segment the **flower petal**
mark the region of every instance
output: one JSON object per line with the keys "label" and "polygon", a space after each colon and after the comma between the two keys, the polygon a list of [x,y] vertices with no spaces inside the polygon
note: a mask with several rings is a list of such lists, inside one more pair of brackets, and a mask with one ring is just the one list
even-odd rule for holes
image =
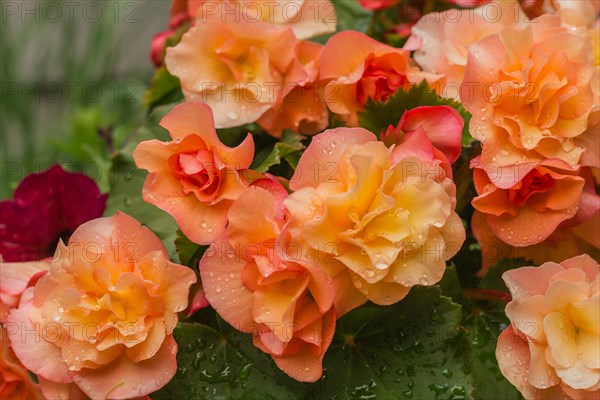
{"label": "flower petal", "polygon": [[170,381],[175,374],[177,366],[176,360],[177,344],[172,336],[167,336],[162,345],[154,357],[137,363],[132,361],[123,353],[116,361],[105,367],[97,369],[84,369],[73,374],[73,380],[85,394],[92,398],[131,398],[145,396],[159,389]]}

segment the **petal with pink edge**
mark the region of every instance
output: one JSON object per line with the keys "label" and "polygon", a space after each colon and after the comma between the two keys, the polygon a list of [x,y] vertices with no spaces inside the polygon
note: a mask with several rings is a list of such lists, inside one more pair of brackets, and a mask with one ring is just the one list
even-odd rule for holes
{"label": "petal with pink edge", "polygon": [[[73,252],[85,247],[87,252],[88,259],[95,259],[97,255],[89,253],[98,250],[123,257],[118,262],[130,262],[134,259],[138,260],[149,252],[160,250],[167,259],[168,255],[161,240],[148,228],[141,225],[139,221],[119,211],[111,217],[93,220],[80,225],[69,239],[69,257],[74,256]],[[89,243],[94,243],[96,246],[83,246]],[[135,251],[132,252],[132,244],[135,244]],[[81,246],[73,246],[74,243],[79,243]],[[120,247],[118,249],[114,248],[116,244]]]}
{"label": "petal with pink edge", "polygon": [[565,270],[562,266],[556,263],[549,262],[537,267],[527,267],[511,270],[504,273],[502,277],[509,289],[514,299],[523,299],[535,295],[541,295],[545,294],[548,288],[550,279],[552,276]]}
{"label": "petal with pink edge", "polygon": [[252,332],[257,325],[254,321],[252,315],[253,294],[243,285],[241,275],[246,261],[221,237],[206,251],[200,263],[200,273],[207,300],[217,311],[222,318],[237,329],[247,332]]}
{"label": "petal with pink edge", "polygon": [[527,342],[516,335],[510,325],[499,335],[496,351],[496,356],[500,370],[510,383],[514,385],[523,395],[526,398],[535,398],[536,389],[527,382],[528,371],[527,371],[530,360],[530,355]]}
{"label": "petal with pink edge", "polygon": [[417,130],[419,127],[423,129],[435,147],[442,151],[450,163],[456,161],[461,151],[462,132],[464,125],[464,121],[458,112],[450,106],[422,106],[408,111],[403,115],[401,123],[401,129],[406,132]]}
{"label": "petal with pink edge", "polygon": [[[322,365],[323,358],[327,349],[333,339],[335,328],[335,311],[332,310],[324,316],[322,320],[317,322],[315,327],[311,326],[305,328],[315,333],[317,327],[321,329],[321,333],[322,341],[320,347],[320,351],[316,354],[310,349],[305,348],[293,355],[289,356],[272,356],[278,367],[291,377],[302,382],[314,382],[320,378],[323,370]],[[305,345],[309,347],[315,345]]]}
{"label": "petal with pink edge", "polygon": [[[27,369],[49,380],[59,383],[67,383],[72,382],[67,365],[63,360],[62,356],[61,349],[45,339],[44,336],[49,337],[50,333],[50,329],[47,330],[45,335],[39,324],[33,325],[29,314],[39,312],[39,309],[33,308],[33,302],[22,303],[18,309],[11,310],[6,325],[12,348],[19,359]],[[52,338],[56,338],[57,332],[53,329]]]}
{"label": "petal with pink edge", "polygon": [[0,265],[0,292],[15,295],[19,295],[26,289],[30,279],[40,272],[48,271],[50,264],[44,261],[40,261],[38,262],[18,262],[20,263],[2,262]]}

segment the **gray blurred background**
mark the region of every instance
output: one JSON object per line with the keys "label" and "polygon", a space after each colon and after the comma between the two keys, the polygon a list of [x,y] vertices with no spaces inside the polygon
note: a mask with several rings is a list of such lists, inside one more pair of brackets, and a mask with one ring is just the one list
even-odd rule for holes
{"label": "gray blurred background", "polygon": [[85,172],[96,179],[105,192],[111,152],[127,139],[144,118],[143,95],[155,70],[149,58],[151,40],[154,34],[168,27],[170,0],[71,0],[67,1],[31,0],[0,0],[0,92],[1,178],[0,199],[10,197],[15,186],[26,174],[43,170],[55,162],[62,162],[68,169]]}

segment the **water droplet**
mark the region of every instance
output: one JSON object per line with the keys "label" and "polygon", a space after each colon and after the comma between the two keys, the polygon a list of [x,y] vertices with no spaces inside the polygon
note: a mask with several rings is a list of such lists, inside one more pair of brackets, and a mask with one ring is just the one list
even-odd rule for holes
{"label": "water droplet", "polygon": [[233,111],[231,111],[226,114],[226,115],[230,120],[234,121],[239,119],[239,116]]}
{"label": "water droplet", "polygon": [[386,263],[382,261],[377,263],[376,262],[375,267],[379,270],[385,270],[387,269],[389,265]]}
{"label": "water droplet", "polygon": [[249,376],[251,372],[253,365],[252,363],[248,363],[241,367],[239,372],[238,373],[239,378],[242,379],[247,379]]}
{"label": "water droplet", "polygon": [[203,338],[201,337],[196,339],[196,347],[201,350],[205,348],[207,343],[206,344],[206,340]]}
{"label": "water droplet", "polygon": [[434,308],[431,312],[430,315],[430,319],[435,322],[441,324],[446,322],[446,320],[444,316],[440,314],[438,310]]}
{"label": "water droplet", "polygon": [[64,313],[64,308],[62,307],[58,307],[58,309],[57,309],[59,313]]}
{"label": "water droplet", "polygon": [[375,273],[372,269],[367,269],[366,271],[366,275],[371,278],[374,277]]}
{"label": "water droplet", "polygon": [[177,378],[182,379],[187,375],[188,371],[188,369],[184,367],[180,367],[179,369],[178,367],[176,374]]}

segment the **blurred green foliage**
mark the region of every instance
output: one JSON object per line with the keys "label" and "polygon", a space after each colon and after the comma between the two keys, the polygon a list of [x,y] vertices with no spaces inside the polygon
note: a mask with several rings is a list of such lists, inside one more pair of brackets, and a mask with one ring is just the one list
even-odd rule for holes
{"label": "blurred green foliage", "polygon": [[[143,96],[153,71],[153,66],[147,58],[140,59],[137,54],[128,56],[133,48],[146,55],[150,47],[149,32],[162,30],[168,16],[168,2],[119,2],[91,1],[75,4],[69,16],[67,3],[59,1],[16,1],[14,15],[5,8],[0,27],[0,80],[2,87],[0,107],[0,165],[1,171],[0,199],[9,198],[20,180],[29,173],[40,171],[59,161],[69,170],[85,172],[98,182],[102,191],[108,191],[108,173],[112,152],[122,145],[144,118]],[[154,17],[159,22],[150,24],[143,11],[157,15],[160,7],[160,17]],[[87,3],[94,3],[92,11],[82,12]],[[61,10],[60,19],[49,14],[57,9]]]}

